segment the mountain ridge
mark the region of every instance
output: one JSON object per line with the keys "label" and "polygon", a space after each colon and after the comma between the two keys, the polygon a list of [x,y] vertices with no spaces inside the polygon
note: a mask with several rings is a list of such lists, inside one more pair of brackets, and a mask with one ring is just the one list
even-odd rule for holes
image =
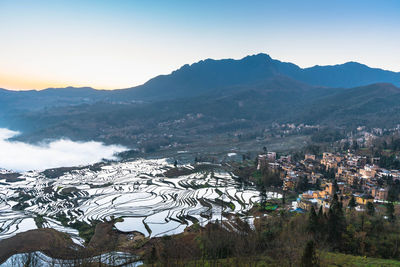
{"label": "mountain ridge", "polygon": [[302,68],[290,62],[283,62],[271,58],[268,54],[259,53],[261,54],[250,55],[238,60],[234,59],[223,59],[219,60],[209,59],[202,60],[189,65],[187,64],[169,74],[156,76],[142,85],[120,90],[116,90],[113,94],[118,98],[118,94],[122,98],[136,98],[144,100],[149,100],[172,99],[182,97],[189,97],[197,95],[223,87],[228,87],[234,85],[243,85],[256,82],[277,76],[284,76],[314,86],[341,88],[349,88],[371,84],[379,82],[388,82],[400,86],[400,73],[393,72],[375,68],[371,68],[366,65],[360,63],[350,62],[342,64],[323,66],[316,66],[308,68]]}
{"label": "mountain ridge", "polygon": [[[302,68],[295,64],[290,62],[284,62],[273,58],[269,55],[264,53],[260,53],[246,56],[240,59],[213,59],[209,58],[190,64],[186,64],[168,74],[158,75],[150,79],[143,84],[127,88],[107,90],[101,89],[95,89],[91,87],[78,87],[72,86],[57,88],[47,88],[39,90],[35,89],[19,91],[17,90],[1,89],[6,91],[27,92],[35,91],[40,92],[52,90],[66,90],[73,91],[86,90],[105,91],[112,92],[128,90],[136,90],[142,87],[148,88],[155,80],[162,79],[176,75],[180,75],[192,71],[199,71],[203,67],[215,67],[216,64],[219,67],[229,66],[229,64],[235,64],[254,69],[264,66],[262,73],[266,75],[276,74],[285,75],[289,77],[312,85],[332,87],[344,87],[348,88],[370,84],[378,82],[390,82],[400,87],[400,72],[397,72],[368,66],[359,62],[349,61],[341,64],[329,65],[317,65],[310,67]],[[364,78],[360,78],[356,81],[348,81],[344,83],[328,81],[322,81],[310,78],[316,73],[325,72],[325,75],[331,75],[340,76],[340,72],[345,71],[357,72],[361,71],[368,72],[369,76],[364,73],[359,73],[358,77],[363,74]],[[373,78],[369,75],[374,72]]]}
{"label": "mountain ridge", "polygon": [[[62,136],[74,139],[98,140],[110,143],[122,143],[128,145],[138,138],[149,138],[155,134],[165,138],[165,134],[187,138],[193,134],[221,133],[245,128],[258,127],[274,122],[283,123],[335,124],[344,126],[361,124],[381,126],[398,124],[400,111],[400,73],[396,73],[373,69],[358,63],[349,63],[327,67],[313,67],[303,69],[294,64],[276,60],[265,54],[258,54],[245,57],[239,60],[231,59],[218,60],[208,59],[184,66],[167,75],[160,75],[137,87],[110,91],[105,90],[99,91],[89,87],[78,88],[72,87],[61,89],[52,88],[42,91],[0,91],[0,126],[25,132],[21,138],[38,141],[44,138],[56,138]],[[356,84],[352,87],[334,86],[339,83]],[[365,85],[357,84],[371,82]]]}

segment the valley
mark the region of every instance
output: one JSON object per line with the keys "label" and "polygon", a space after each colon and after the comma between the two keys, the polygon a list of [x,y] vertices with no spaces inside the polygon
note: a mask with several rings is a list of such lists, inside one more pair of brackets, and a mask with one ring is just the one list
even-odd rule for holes
{"label": "valley", "polygon": [[334,267],[400,266],[400,45],[400,1],[365,1],[359,0],[311,1],[127,1],[123,0],[103,1],[0,0],[0,267]]}

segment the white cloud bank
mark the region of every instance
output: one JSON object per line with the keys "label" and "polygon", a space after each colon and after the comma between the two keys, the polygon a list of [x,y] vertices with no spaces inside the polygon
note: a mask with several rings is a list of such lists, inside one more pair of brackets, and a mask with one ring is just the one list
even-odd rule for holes
{"label": "white cloud bank", "polygon": [[21,142],[14,142],[6,140],[9,138],[19,134],[20,133],[8,129],[0,128],[0,168],[17,171],[38,170],[42,170],[50,168],[75,166],[91,164],[101,161],[103,159],[115,159],[115,153],[121,152],[127,150],[125,147],[116,145],[107,146],[99,142],[89,141],[91,142],[75,142],[70,140],[62,139],[48,143],[39,145],[34,145]]}

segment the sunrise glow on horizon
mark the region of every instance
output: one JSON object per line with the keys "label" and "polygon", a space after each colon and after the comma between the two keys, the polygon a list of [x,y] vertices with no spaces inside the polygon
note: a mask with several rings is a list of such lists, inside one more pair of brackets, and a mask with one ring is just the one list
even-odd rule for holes
{"label": "sunrise glow on horizon", "polygon": [[393,35],[400,27],[400,1],[347,1],[343,0],[327,2],[315,0],[278,2],[274,1],[130,1],[123,0],[107,1],[51,1],[47,0],[29,1],[0,0],[0,88],[19,90],[72,86],[81,87],[88,86],[98,89],[113,89],[126,88],[142,84],[157,75],[169,73],[185,64],[189,64],[208,58],[218,59],[227,58],[239,59],[251,54],[266,53],[275,59],[291,62],[303,67],[340,64],[350,61],[356,61],[370,66],[400,72],[400,35]]}

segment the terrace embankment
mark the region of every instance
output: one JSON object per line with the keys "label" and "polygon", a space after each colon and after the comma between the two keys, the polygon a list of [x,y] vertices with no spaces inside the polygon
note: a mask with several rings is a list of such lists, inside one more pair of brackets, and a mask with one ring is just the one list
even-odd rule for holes
{"label": "terrace embankment", "polygon": [[40,229],[32,230],[26,232],[20,233],[10,238],[0,241],[0,264],[6,260],[11,256],[15,254],[21,253],[25,253],[37,251],[41,251],[46,254],[50,256],[58,258],[62,258],[71,253],[71,255],[76,253],[77,244],[76,246],[69,236],[65,234],[49,228],[44,229]]}
{"label": "terrace embankment", "polygon": [[66,234],[50,228],[45,228],[32,230],[20,233],[10,238],[6,239],[0,241],[0,264],[5,261],[14,254],[35,252],[40,251],[52,258],[71,260],[92,257],[104,253],[114,251],[121,251],[132,252],[139,244],[143,244],[145,240],[145,236],[137,232],[126,234],[113,229],[114,222],[104,222],[97,224],[95,232],[89,243],[86,247],[80,246],[74,243],[70,237]]}

